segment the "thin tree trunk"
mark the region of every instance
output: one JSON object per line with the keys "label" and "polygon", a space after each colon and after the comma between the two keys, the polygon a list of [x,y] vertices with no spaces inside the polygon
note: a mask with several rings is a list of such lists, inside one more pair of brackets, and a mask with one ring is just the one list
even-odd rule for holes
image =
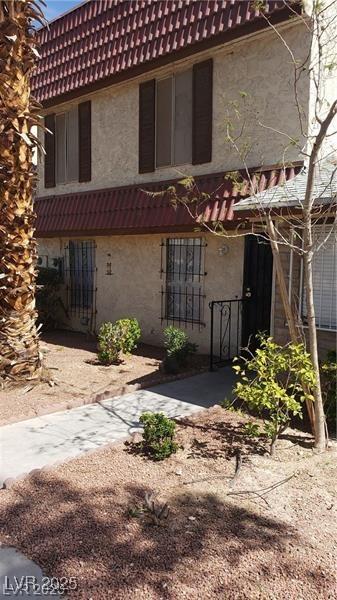
{"label": "thin tree trunk", "polygon": [[[326,447],[325,415],[321,387],[318,352],[317,333],[316,324],[314,302],[312,264],[313,254],[312,250],[308,250],[304,255],[304,276],[306,295],[306,301],[308,330],[309,344],[311,359],[314,368],[316,379],[316,384],[314,390],[314,396],[315,400],[314,404],[315,416],[315,446],[319,451],[323,451]],[[312,248],[311,218],[309,214],[310,221],[304,223],[304,244],[305,248]]]}
{"label": "thin tree trunk", "polygon": [[31,127],[35,120],[31,111],[29,74],[34,62],[34,38],[29,29],[29,17],[34,16],[34,8],[28,0],[10,1],[0,0],[0,23],[2,74],[0,85],[0,166],[0,212],[1,216],[0,235],[0,382],[15,382],[34,378],[39,375],[41,365],[36,327],[35,292],[35,277],[36,243],[34,236],[34,226],[33,193],[35,178],[32,162],[32,143]]}
{"label": "thin tree trunk", "polygon": [[[293,343],[297,344],[303,341],[300,336],[289,297],[280,254],[279,247],[273,222],[271,216],[268,214],[266,219],[268,236],[270,240],[275,266],[277,279],[279,286],[282,303],[285,313],[291,340]],[[313,404],[310,400],[306,400],[306,406],[313,434],[316,436],[315,415],[315,411]]]}

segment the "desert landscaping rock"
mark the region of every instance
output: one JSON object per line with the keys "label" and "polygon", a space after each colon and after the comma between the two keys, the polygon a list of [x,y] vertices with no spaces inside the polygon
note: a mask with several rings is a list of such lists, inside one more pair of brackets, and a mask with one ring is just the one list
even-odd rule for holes
{"label": "desert landscaping rock", "polygon": [[232,372],[227,367],[215,373],[206,373],[189,378],[161,385],[148,390],[142,390],[116,398],[104,399],[98,403],[48,415],[0,427],[0,488],[7,478],[18,478],[23,473],[72,458],[90,450],[94,450],[106,444],[126,438],[139,430],[139,418],[141,413],[149,410],[154,412],[161,411],[171,417],[184,417],[220,401],[226,394],[226,387],[231,389],[232,381]]}

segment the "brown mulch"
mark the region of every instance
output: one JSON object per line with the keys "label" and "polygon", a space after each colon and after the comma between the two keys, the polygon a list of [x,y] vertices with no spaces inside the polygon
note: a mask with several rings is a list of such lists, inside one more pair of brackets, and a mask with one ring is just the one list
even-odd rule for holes
{"label": "brown mulch", "polygon": [[[164,356],[164,349],[141,343],[132,355],[122,357],[122,361],[119,365],[103,366],[97,361],[97,343],[93,337],[89,337],[84,334],[67,331],[53,331],[42,335],[40,347],[43,354],[46,371],[52,380],[51,385],[47,381],[36,385],[26,384],[19,388],[0,390],[0,426],[12,422],[28,419],[40,415],[65,410],[104,398],[125,394],[144,387],[149,387],[174,378],[166,375],[161,368]],[[193,356],[193,361],[180,376],[194,374],[208,368],[208,359],[204,355]]]}
{"label": "brown mulch", "polygon": [[[255,440],[245,437],[242,428],[245,418],[216,407],[184,420],[178,425],[178,441],[184,447],[167,460],[157,463],[132,452],[132,447],[121,444],[85,455],[51,471],[43,471],[15,484],[13,488],[0,492],[0,539],[3,544],[12,545],[40,564],[48,575],[77,578],[78,590],[69,594],[70,598],[92,599],[191,600],[217,599],[230,600],[331,600],[337,598],[336,577],[337,503],[336,495],[337,459],[336,447],[321,455],[313,454],[310,437],[292,430],[280,441],[273,459],[266,454],[263,440]],[[143,509],[146,492],[156,493],[158,503],[169,503],[170,513],[162,526],[154,525],[150,516]],[[229,491],[260,490],[293,475],[290,479],[264,496],[227,495]],[[232,482],[237,448],[242,451],[243,460],[236,482]]]}

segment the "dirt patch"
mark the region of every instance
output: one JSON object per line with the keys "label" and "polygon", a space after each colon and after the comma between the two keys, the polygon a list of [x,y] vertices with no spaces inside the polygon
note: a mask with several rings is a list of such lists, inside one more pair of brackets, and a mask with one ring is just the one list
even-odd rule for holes
{"label": "dirt patch", "polygon": [[[104,449],[69,462],[52,471],[40,472],[0,493],[0,541],[7,545],[13,545],[40,564],[49,576],[78,578],[78,590],[70,594],[71,598],[100,600],[104,598],[157,600],[162,599],[287,600],[325,600],[337,598],[336,577],[337,504],[336,497],[337,457],[336,448],[322,455],[313,455],[308,436],[292,431],[280,442],[273,459],[266,455],[263,440],[247,440],[242,433],[243,418],[218,408],[206,411],[181,422],[178,427],[178,441],[184,448],[165,462],[157,463],[128,452],[124,444]],[[170,513],[162,526],[155,526],[143,507],[146,492],[157,494],[157,502],[169,504]],[[292,475],[291,479],[262,497],[249,495],[228,495],[229,491],[261,490]],[[242,450],[243,462],[237,480],[232,482],[237,448]]]}
{"label": "dirt patch", "polygon": [[208,367],[208,358],[201,355],[193,356],[193,360],[179,376],[167,376],[162,369],[164,349],[140,343],[135,353],[129,356],[124,356],[119,365],[103,366],[97,360],[96,343],[93,338],[80,333],[60,331],[55,331],[41,336],[41,349],[45,358],[45,365],[54,380],[52,388],[47,382],[32,386],[28,384],[20,388],[7,389],[0,392],[0,425],[79,406],[109,397],[120,395],[168,381],[205,371]]}

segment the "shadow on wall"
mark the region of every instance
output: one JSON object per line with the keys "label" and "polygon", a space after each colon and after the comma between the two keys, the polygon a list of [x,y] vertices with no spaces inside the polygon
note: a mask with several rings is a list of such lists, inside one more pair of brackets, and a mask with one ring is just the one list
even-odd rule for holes
{"label": "shadow on wall", "polygon": [[[103,488],[93,484],[94,479],[88,478],[88,488],[82,484],[80,488],[64,478],[40,473],[30,478],[19,491],[10,490],[2,502],[0,512],[0,526],[3,539],[36,561],[47,574],[59,577],[75,576],[78,581],[78,595],[82,598],[112,597],[117,598],[135,597],[166,598],[174,600],[183,591],[188,594],[197,593],[204,589],[215,598],[253,597],[258,589],[266,591],[279,575],[282,580],[279,584],[285,593],[287,583],[297,581],[309,567],[294,557],[301,541],[291,526],[208,494],[178,493],[169,499],[170,515],[164,527],[157,527],[150,524],[145,517],[131,518],[128,513],[131,506],[140,506],[148,489],[145,485],[120,484],[118,488],[107,485]],[[319,597],[320,576],[312,570],[310,580]],[[194,521],[189,520],[190,515],[198,515]],[[89,475],[83,471],[83,479]]]}

